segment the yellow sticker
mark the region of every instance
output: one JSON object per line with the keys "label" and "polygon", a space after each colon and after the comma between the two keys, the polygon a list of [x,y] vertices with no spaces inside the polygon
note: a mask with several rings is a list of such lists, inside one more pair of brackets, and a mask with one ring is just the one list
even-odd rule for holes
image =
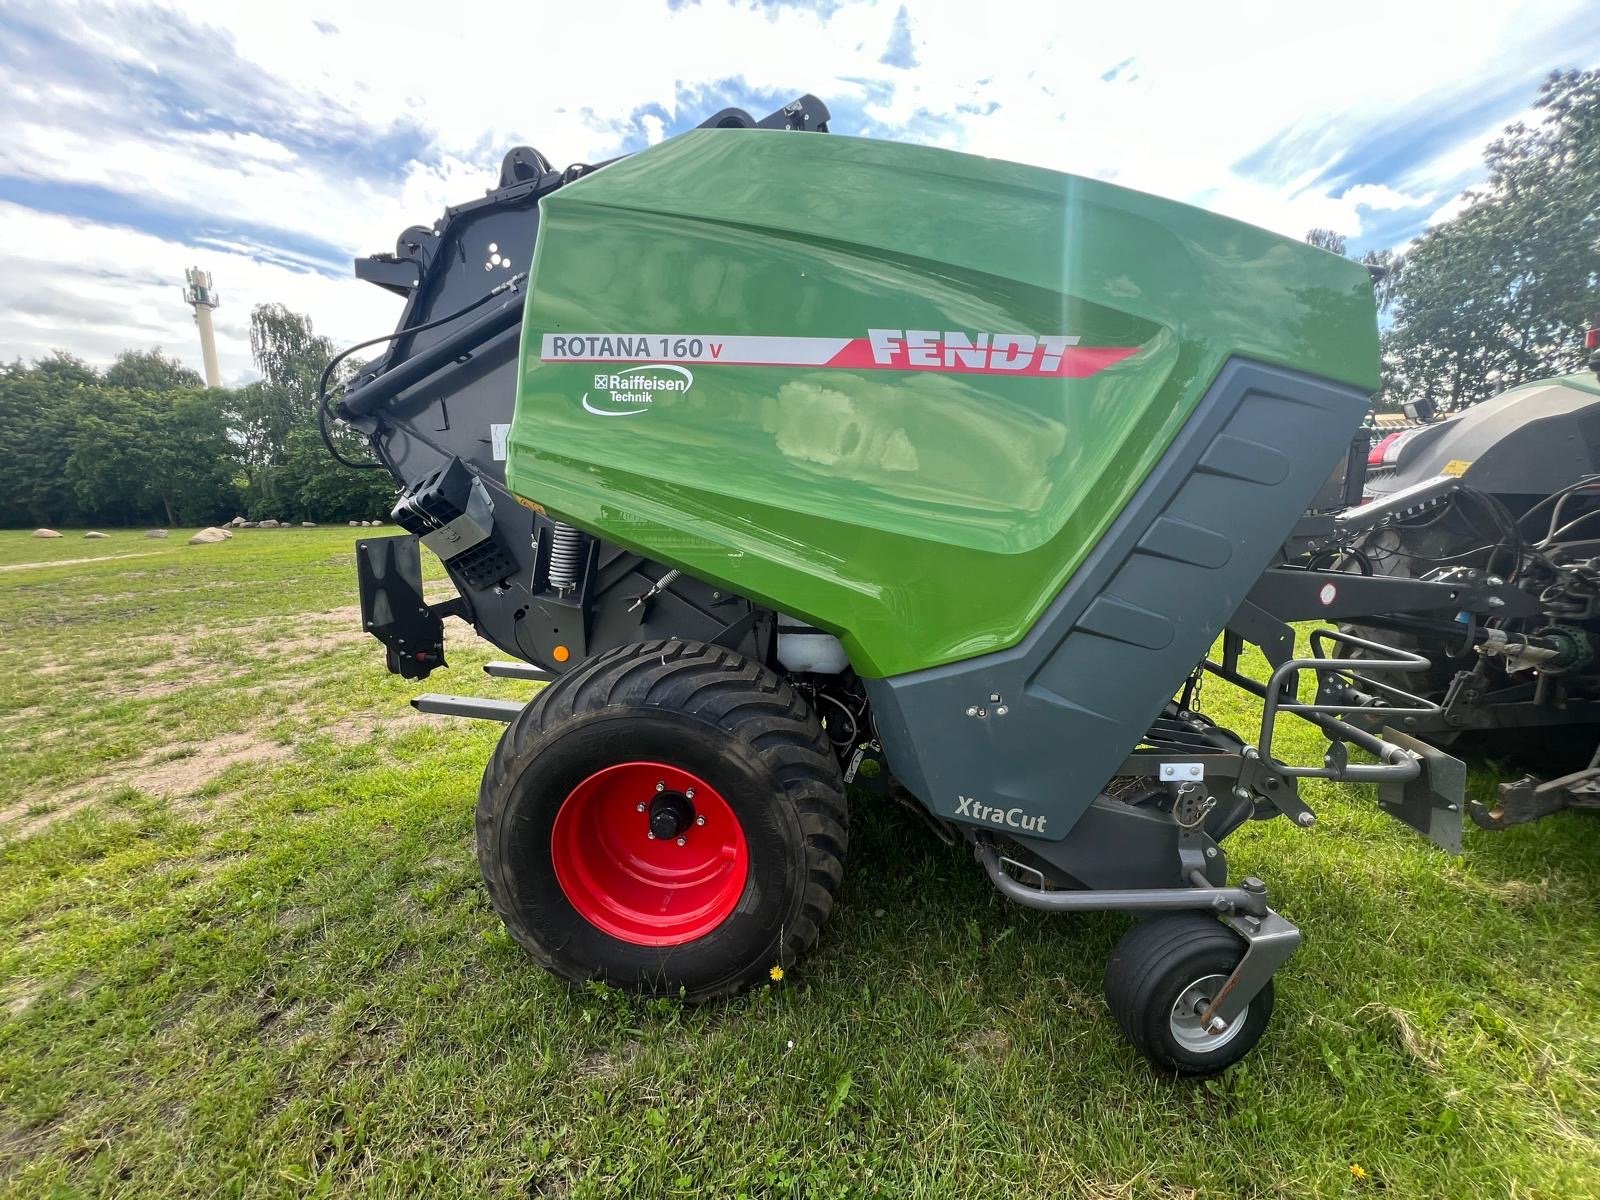
{"label": "yellow sticker", "polygon": [[1459,477],[1465,474],[1472,464],[1469,460],[1451,460],[1442,469],[1442,474]]}

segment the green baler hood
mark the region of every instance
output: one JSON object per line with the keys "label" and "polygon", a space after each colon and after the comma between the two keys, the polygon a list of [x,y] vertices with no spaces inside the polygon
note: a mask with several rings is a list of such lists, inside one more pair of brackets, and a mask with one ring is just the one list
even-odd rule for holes
{"label": "green baler hood", "polygon": [[1372,285],[1360,264],[1210,213],[1088,179],[934,149],[870,140],[746,130],[689,132],[546,197],[534,257],[507,477],[516,494],[591,532],[839,634],[863,676],[894,675],[1003,649],[1019,641],[1119,515],[1229,358],[1250,359],[1372,391],[1379,381]]}

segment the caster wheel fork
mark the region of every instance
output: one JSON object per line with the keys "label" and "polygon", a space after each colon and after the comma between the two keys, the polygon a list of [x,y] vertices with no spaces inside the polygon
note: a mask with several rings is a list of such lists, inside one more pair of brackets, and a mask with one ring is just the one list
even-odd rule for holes
{"label": "caster wheel fork", "polygon": [[1265,1032],[1274,1004],[1273,974],[1291,956],[1302,940],[1298,929],[1279,914],[1265,908],[1264,915],[1230,914],[1219,920],[1194,912],[1173,913],[1139,923],[1122,938],[1107,966],[1105,988],[1108,1003],[1124,1034],[1157,1068],[1168,1074],[1196,1077],[1214,1075],[1243,1058]]}

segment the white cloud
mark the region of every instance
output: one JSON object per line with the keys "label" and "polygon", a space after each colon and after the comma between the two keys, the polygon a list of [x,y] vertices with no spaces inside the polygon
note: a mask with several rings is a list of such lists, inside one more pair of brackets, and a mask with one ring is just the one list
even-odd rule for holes
{"label": "white cloud", "polygon": [[1361,184],[1346,189],[1338,199],[1357,208],[1377,210],[1387,210],[1411,208],[1427,202],[1427,196],[1414,196],[1385,185]]}
{"label": "white cloud", "polygon": [[[0,128],[0,173],[42,189],[88,186],[126,200],[127,212],[74,223],[11,206],[0,237],[0,353],[9,358],[64,345],[100,362],[124,346],[161,343],[194,359],[192,325],[176,294],[185,265],[208,266],[225,298],[217,319],[227,375],[248,371],[244,320],[252,304],[276,300],[311,314],[323,332],[353,340],[388,327],[393,299],[370,286],[294,268],[390,248],[397,233],[491,187],[500,156],[515,143],[535,144],[555,162],[594,161],[664,136],[668,117],[698,119],[723,101],[683,99],[720,82],[782,99],[811,90],[835,107],[834,131],[898,137],[1075,172],[1194,202],[1295,237],[1316,225],[1357,237],[1382,217],[1435,205],[1459,185],[1502,120],[1493,116],[1377,178],[1319,180],[1347,154],[1377,159],[1411,123],[1470,108],[1487,91],[1511,81],[1525,104],[1543,70],[1600,54],[1582,0],[1392,4],[1392,0],[1350,0],[1331,22],[1327,9],[1251,1],[1228,8],[1173,2],[1070,7],[1053,3],[907,3],[914,69],[883,64],[902,0],[848,0],[826,11],[717,1],[670,11],[657,2],[440,6],[431,0],[329,10],[325,0],[177,0],[168,7],[52,8],[45,19],[89,66],[50,77],[31,56],[0,53],[0,99],[15,115]],[[140,70],[170,89],[193,91],[212,109],[163,128],[130,121]],[[387,165],[375,159],[380,145],[413,157]],[[120,229],[123,223],[189,233],[157,236]],[[1242,170],[1241,161],[1266,154],[1272,169]],[[198,30],[207,41],[203,56],[183,39]],[[82,306],[79,323],[54,310]]]}
{"label": "white cloud", "polygon": [[339,342],[352,342],[392,326],[398,315],[399,299],[370,285],[267,263],[240,251],[204,251],[128,229],[45,214],[0,202],[0,226],[6,230],[5,270],[0,271],[0,337],[7,358],[31,359],[64,347],[93,362],[106,363],[124,348],[159,346],[200,370],[197,336],[181,294],[184,269],[201,257],[219,282],[222,304],[214,316],[223,381],[234,385],[252,377],[247,322],[251,303],[276,299],[296,311],[314,314],[316,329]]}
{"label": "white cloud", "polygon": [[1455,195],[1437,208],[1427,218],[1425,224],[1430,227],[1449,221],[1466,209],[1470,203],[1470,198],[1468,193],[1464,191]]}

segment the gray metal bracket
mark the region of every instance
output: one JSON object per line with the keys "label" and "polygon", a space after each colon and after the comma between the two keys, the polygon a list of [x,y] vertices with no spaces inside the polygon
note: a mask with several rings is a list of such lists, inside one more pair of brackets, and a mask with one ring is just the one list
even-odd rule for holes
{"label": "gray metal bracket", "polygon": [[1405,734],[1386,727],[1383,737],[1411,756],[1420,768],[1414,778],[1381,784],[1378,804],[1389,815],[1416,830],[1442,849],[1454,855],[1461,852],[1466,774],[1465,764],[1447,753]]}
{"label": "gray metal bracket", "polygon": [[1151,753],[1140,751],[1129,756],[1117,775],[1151,777],[1169,783],[1168,775],[1183,767],[1198,766],[1200,779],[1231,780],[1231,786],[1264,798],[1302,829],[1315,824],[1316,816],[1300,797],[1293,777],[1280,775],[1272,765],[1264,761],[1254,746],[1244,746],[1239,753],[1210,749],[1196,753]]}
{"label": "gray metal bracket", "polygon": [[1242,1017],[1250,1004],[1299,947],[1303,938],[1298,928],[1275,911],[1267,907],[1263,915],[1243,914],[1223,914],[1220,919],[1246,941],[1245,955],[1211,1001],[1210,1006],[1202,1016],[1202,1024],[1209,1028],[1214,1021],[1221,1021],[1218,1032]]}

